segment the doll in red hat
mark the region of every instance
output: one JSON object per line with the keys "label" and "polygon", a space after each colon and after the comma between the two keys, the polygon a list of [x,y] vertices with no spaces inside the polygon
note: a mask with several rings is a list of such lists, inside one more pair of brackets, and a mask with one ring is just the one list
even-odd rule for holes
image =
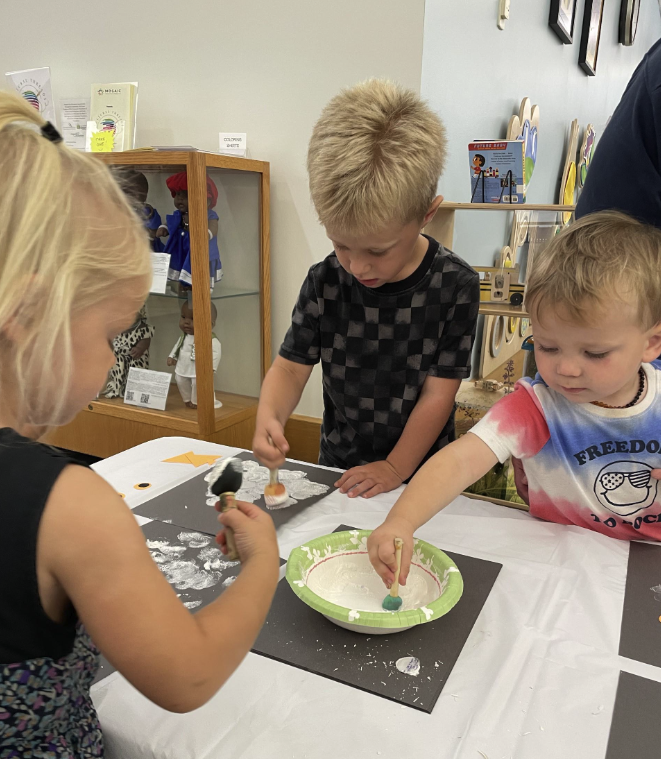
{"label": "doll in red hat", "polygon": [[[170,254],[169,279],[178,281],[190,287],[192,285],[188,204],[188,185],[186,172],[181,172],[169,177],[165,182],[173,198],[176,210],[174,214],[166,216],[167,225],[162,225],[157,232],[158,237],[169,236],[164,251]],[[217,240],[219,216],[213,209],[218,201],[218,190],[212,179],[207,176],[208,233],[209,237],[209,273],[211,291],[222,276],[222,267]]]}

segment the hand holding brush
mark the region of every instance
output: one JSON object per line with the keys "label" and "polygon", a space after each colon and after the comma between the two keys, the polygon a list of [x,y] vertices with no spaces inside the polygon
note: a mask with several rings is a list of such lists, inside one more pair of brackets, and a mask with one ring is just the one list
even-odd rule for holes
{"label": "hand holding brush", "polygon": [[[219,510],[223,513],[237,508],[235,494],[241,489],[243,473],[243,465],[240,460],[231,457],[222,460],[214,466],[208,478],[210,492],[219,499]],[[228,559],[232,561],[240,560],[239,554],[236,548],[232,528],[225,525],[225,541]]]}

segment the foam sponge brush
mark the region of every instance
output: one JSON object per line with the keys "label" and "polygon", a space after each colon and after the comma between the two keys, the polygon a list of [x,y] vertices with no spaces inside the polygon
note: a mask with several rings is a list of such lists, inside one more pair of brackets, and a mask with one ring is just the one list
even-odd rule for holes
{"label": "foam sponge brush", "polygon": [[402,605],[402,599],[399,595],[399,580],[401,568],[401,558],[403,542],[402,538],[395,538],[396,568],[395,578],[389,593],[385,598],[382,604],[385,611],[398,611]]}
{"label": "foam sponge brush", "polygon": [[[211,472],[206,478],[209,483],[209,489],[211,493],[219,498],[221,513],[236,507],[235,493],[241,489],[243,474],[243,464],[240,460],[231,457],[221,461],[215,465]],[[227,556],[229,560],[236,561],[240,559],[235,543],[233,530],[225,526],[225,532],[227,548]]]}
{"label": "foam sponge brush", "polygon": [[217,463],[212,469],[210,473],[205,479],[210,483],[209,488],[212,494],[218,496],[225,493],[236,493],[241,488],[243,475],[243,465],[241,461],[232,457],[228,457]]}
{"label": "foam sponge brush", "polygon": [[266,486],[264,492],[265,503],[268,509],[281,508],[286,505],[289,498],[285,485],[279,481],[279,471],[276,467],[276,469],[269,470],[269,482]]}

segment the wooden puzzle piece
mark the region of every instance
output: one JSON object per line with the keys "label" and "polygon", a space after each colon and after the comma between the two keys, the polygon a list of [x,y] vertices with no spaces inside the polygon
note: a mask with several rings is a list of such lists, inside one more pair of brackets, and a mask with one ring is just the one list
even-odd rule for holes
{"label": "wooden puzzle piece", "polygon": [[498,265],[502,268],[513,268],[515,261],[515,254],[512,250],[510,246],[505,246],[500,250]]}
{"label": "wooden puzzle piece", "polygon": [[579,153],[579,163],[577,173],[578,186],[581,190],[584,186],[588,171],[594,152],[596,141],[596,133],[592,124],[588,124],[585,129],[583,141]]}
{"label": "wooden puzzle piece", "polygon": [[[577,119],[571,121],[569,140],[567,150],[565,156],[565,160],[561,182],[558,202],[563,205],[573,205],[574,201],[576,185],[576,160],[578,145],[579,123]],[[563,226],[570,222],[572,212],[563,212],[562,216]]]}
{"label": "wooden puzzle piece", "polygon": [[521,344],[530,332],[530,325],[527,320],[522,334],[521,324],[524,320],[512,319],[502,316],[485,316],[482,337],[479,374],[478,379],[488,378],[496,370],[515,356],[521,349]]}
{"label": "wooden puzzle piece", "polygon": [[504,30],[505,22],[509,19],[510,5],[510,0],[499,0],[498,16],[498,20],[497,25],[500,30]]}
{"label": "wooden puzzle piece", "polygon": [[531,180],[535,168],[537,153],[537,147],[540,119],[540,110],[538,105],[532,105],[530,98],[526,97],[522,100],[519,112],[511,117],[508,126],[506,140],[522,140],[525,144],[524,175],[524,182],[527,188]]}
{"label": "wooden puzzle piece", "polygon": [[512,266],[516,263],[518,250],[526,241],[528,234],[530,224],[531,216],[529,211],[526,210],[522,211],[515,211],[510,235],[509,248],[511,252],[511,256]]}

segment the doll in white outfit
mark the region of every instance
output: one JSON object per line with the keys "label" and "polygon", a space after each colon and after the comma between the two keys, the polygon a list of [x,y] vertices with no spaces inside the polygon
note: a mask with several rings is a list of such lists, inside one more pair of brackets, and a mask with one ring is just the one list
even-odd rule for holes
{"label": "doll in white outfit", "polygon": [[[175,366],[175,378],[182,398],[186,406],[190,408],[197,408],[195,353],[193,311],[191,305],[187,302],[182,306],[179,326],[183,333],[175,345],[167,361],[167,366]],[[213,372],[217,370],[221,356],[221,344],[217,337],[212,332],[212,352]],[[211,310],[212,329],[217,319],[217,310],[212,301]],[[214,395],[214,408],[220,408],[222,404]]]}

